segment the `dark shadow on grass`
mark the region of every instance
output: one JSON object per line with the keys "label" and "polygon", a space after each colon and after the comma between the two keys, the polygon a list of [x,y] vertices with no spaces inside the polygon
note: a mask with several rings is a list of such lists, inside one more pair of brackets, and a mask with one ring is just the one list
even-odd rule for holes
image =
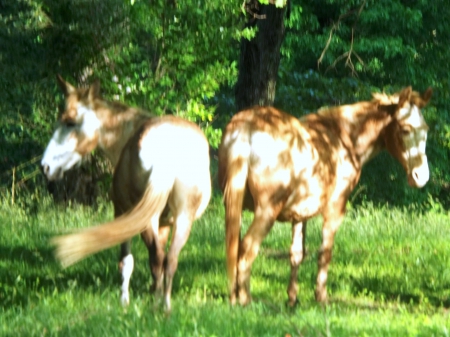
{"label": "dark shadow on grass", "polygon": [[[342,286],[341,282],[345,282],[346,286],[349,290],[352,296],[348,301],[349,305],[355,306],[368,307],[361,298],[361,294],[369,294],[376,302],[380,303],[385,302],[389,304],[395,303],[409,305],[420,305],[425,301],[430,305],[436,308],[450,308],[450,296],[441,294],[449,293],[444,290],[445,285],[441,285],[442,289],[429,289],[424,281],[420,282],[415,286],[410,285],[408,286],[404,285],[405,290],[401,290],[404,281],[393,275],[384,275],[377,277],[364,275],[357,278],[353,277],[349,274],[340,276],[333,273],[333,262],[330,267],[330,272],[327,285],[330,294],[329,298],[330,302],[346,302],[345,300],[339,299],[334,299],[332,294],[337,291]],[[299,283],[299,295],[301,298],[301,292],[313,292],[316,285],[317,265],[317,251],[310,251],[303,261],[299,269],[298,279]],[[260,276],[283,284],[288,285],[290,272],[289,259],[289,253],[283,250],[263,249],[261,255],[270,260],[274,260],[285,265],[286,270],[279,274],[261,272]],[[415,275],[410,275],[411,279]],[[423,281],[427,278],[423,276]]]}
{"label": "dark shadow on grass", "polygon": [[120,287],[120,278],[117,272],[117,259],[111,259],[111,252],[107,251],[98,254],[89,260],[63,270],[54,257],[53,249],[50,245],[38,247],[26,246],[0,246],[0,255],[5,268],[0,269],[0,305],[6,309],[13,307],[23,307],[34,301],[39,301],[42,297],[49,296],[56,291],[59,293],[74,289],[93,290],[97,288],[104,289],[108,287]]}
{"label": "dark shadow on grass", "polygon": [[[34,245],[4,246],[0,247],[0,254],[4,268],[0,269],[0,305],[6,310],[13,307],[24,307],[33,302],[37,302],[43,297],[51,296],[55,291],[59,293],[75,290],[97,292],[101,293],[108,289],[118,293],[121,285],[121,276],[118,270],[119,247],[115,247],[86,258],[78,263],[65,269],[60,266],[54,255],[54,248],[46,241],[40,245]],[[196,288],[195,280],[201,275],[220,270],[224,270],[226,264],[220,259],[209,256],[199,259],[191,256],[186,252],[180,259],[177,271],[174,278],[172,293],[175,297],[178,292],[188,289]],[[130,285],[131,293],[150,295],[149,290],[151,279],[147,251],[138,236],[133,246],[135,261],[135,266]],[[43,237],[50,237],[53,233],[47,235],[43,232]],[[221,297],[225,294],[219,293],[216,297]]]}
{"label": "dark shadow on grass", "polygon": [[444,297],[437,295],[440,291],[430,291],[424,288],[419,288],[421,294],[416,294],[409,291],[395,291],[396,286],[401,285],[403,281],[393,276],[388,281],[376,277],[366,276],[356,278],[351,278],[351,288],[355,294],[366,293],[372,294],[376,299],[382,298],[389,302],[396,302],[405,304],[420,305],[426,297],[427,302],[436,308],[441,307],[450,308],[450,297]]}
{"label": "dark shadow on grass", "polygon": [[[210,256],[204,256],[204,258],[199,259],[194,257],[190,257],[186,254],[180,258],[176,274],[174,275],[172,294],[174,297],[178,293],[186,289],[194,289],[199,288],[199,285],[195,282],[203,277],[208,278],[208,274],[213,275],[217,273],[223,273],[223,277],[226,278],[225,265],[225,261],[219,258]],[[215,298],[222,298],[225,296],[226,288],[218,290],[216,285],[210,285],[208,288],[209,295]]]}

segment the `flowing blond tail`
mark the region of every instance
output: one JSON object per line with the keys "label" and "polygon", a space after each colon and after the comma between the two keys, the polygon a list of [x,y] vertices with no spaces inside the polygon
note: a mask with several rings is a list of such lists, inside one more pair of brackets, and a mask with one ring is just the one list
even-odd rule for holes
{"label": "flowing blond tail", "polygon": [[151,219],[155,216],[159,217],[165,206],[172,188],[166,188],[156,192],[154,187],[149,185],[139,203],[129,212],[107,223],[84,230],[78,233],[60,236],[53,238],[50,242],[56,246],[55,256],[61,263],[64,268],[69,266],[92,254],[96,253],[121,243],[140,233],[151,225]]}

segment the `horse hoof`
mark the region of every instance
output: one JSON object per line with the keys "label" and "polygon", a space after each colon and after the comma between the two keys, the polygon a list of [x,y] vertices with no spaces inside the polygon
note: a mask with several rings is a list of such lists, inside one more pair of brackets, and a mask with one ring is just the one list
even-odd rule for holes
{"label": "horse hoof", "polygon": [[120,301],[122,306],[125,307],[127,307],[128,306],[130,301],[129,299],[129,295],[127,294],[122,294],[121,297]]}
{"label": "horse hoof", "polygon": [[242,306],[246,306],[250,304],[252,300],[250,295],[241,293],[239,296],[239,304]]}
{"label": "horse hoof", "polygon": [[299,300],[296,298],[292,299],[290,299],[287,301],[287,305],[289,308],[293,308],[297,306],[299,304]]}
{"label": "horse hoof", "polygon": [[317,302],[322,303],[326,303],[327,301],[327,296],[326,291],[316,291],[315,297]]}

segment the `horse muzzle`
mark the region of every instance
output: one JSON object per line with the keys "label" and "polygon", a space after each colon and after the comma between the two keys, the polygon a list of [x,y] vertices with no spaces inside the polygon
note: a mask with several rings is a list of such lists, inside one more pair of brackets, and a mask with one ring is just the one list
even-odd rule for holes
{"label": "horse muzzle", "polygon": [[53,170],[51,170],[51,167],[47,164],[41,163],[41,170],[43,174],[44,174],[48,181],[52,181],[61,180],[63,177],[64,172],[61,168],[57,168]]}
{"label": "horse muzzle", "polygon": [[424,164],[424,165],[414,168],[408,176],[408,182],[411,187],[420,188],[422,188],[428,182],[430,174],[429,173],[429,169],[427,164]]}

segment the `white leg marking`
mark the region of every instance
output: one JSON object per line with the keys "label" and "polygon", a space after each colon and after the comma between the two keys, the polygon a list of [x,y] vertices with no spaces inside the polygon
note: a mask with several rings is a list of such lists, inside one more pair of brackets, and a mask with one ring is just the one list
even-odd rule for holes
{"label": "white leg marking", "polygon": [[122,292],[121,297],[121,303],[124,307],[125,306],[129,305],[129,284],[131,276],[133,271],[134,265],[134,261],[133,256],[130,254],[123,258],[122,263],[122,275],[123,281],[121,289]]}
{"label": "white leg marking", "polygon": [[326,283],[327,279],[327,272],[323,270],[320,270],[319,272],[318,279],[319,283],[323,286]]}

